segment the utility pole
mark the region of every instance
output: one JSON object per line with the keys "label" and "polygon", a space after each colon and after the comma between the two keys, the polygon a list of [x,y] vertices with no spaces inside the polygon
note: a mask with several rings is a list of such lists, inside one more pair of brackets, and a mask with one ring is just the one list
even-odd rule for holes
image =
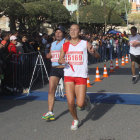
{"label": "utility pole", "polygon": [[104,32],[106,32],[107,22],[106,7],[106,3],[105,0],[102,1],[102,2],[104,9],[104,21],[105,27],[104,28]]}
{"label": "utility pole", "polygon": [[127,23],[127,30],[128,28],[128,17],[127,8],[126,1],[124,0],[125,8],[126,17]]}
{"label": "utility pole", "polygon": [[77,10],[76,14],[77,20],[77,24],[79,24],[79,10],[80,0],[77,0]]}

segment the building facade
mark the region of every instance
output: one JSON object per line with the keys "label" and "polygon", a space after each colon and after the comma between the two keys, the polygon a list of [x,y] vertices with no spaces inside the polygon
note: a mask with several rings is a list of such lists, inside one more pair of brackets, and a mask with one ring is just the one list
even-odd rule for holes
{"label": "building facade", "polygon": [[131,13],[133,13],[140,12],[140,0],[130,0],[128,1],[132,4]]}
{"label": "building facade", "polygon": [[9,18],[5,16],[4,16],[0,18],[0,29],[8,31],[10,30],[9,25]]}

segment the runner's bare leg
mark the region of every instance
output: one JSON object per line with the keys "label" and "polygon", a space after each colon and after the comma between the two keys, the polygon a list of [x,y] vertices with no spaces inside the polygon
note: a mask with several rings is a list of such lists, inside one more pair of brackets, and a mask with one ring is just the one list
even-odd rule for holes
{"label": "runner's bare leg", "polygon": [[75,84],[72,82],[66,82],[65,85],[67,99],[68,103],[68,107],[71,114],[74,120],[78,120],[77,113],[75,105]]}
{"label": "runner's bare leg", "polygon": [[135,76],[135,62],[133,61],[132,60],[131,64],[132,76]]}
{"label": "runner's bare leg", "polygon": [[85,101],[86,91],[87,88],[86,85],[77,85],[75,86],[75,90],[76,96],[77,106],[81,108],[85,105]]}
{"label": "runner's bare leg", "polygon": [[60,79],[60,78],[53,76],[51,76],[49,80],[49,87],[48,100],[48,111],[54,112],[53,111],[55,97],[55,92]]}

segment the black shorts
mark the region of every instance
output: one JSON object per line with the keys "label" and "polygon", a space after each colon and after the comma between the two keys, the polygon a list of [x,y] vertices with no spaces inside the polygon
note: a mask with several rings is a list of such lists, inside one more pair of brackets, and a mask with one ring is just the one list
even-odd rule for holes
{"label": "black shorts", "polygon": [[52,67],[50,73],[49,77],[50,76],[55,76],[59,78],[63,78],[64,80],[64,68],[56,68]]}
{"label": "black shorts", "polygon": [[131,58],[131,62],[135,62],[139,64],[140,64],[140,55],[134,55],[130,54]]}

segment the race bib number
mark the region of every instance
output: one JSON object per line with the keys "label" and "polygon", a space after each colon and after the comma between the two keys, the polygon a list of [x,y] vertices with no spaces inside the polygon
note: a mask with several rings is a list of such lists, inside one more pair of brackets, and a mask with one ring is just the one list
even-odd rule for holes
{"label": "race bib number", "polygon": [[60,55],[60,51],[51,51],[52,58],[51,59],[52,62],[58,62]]}
{"label": "race bib number", "polygon": [[66,57],[66,62],[67,62],[72,65],[83,65],[83,52],[81,51],[77,52],[76,50],[76,52],[72,51],[71,52],[67,52]]}

